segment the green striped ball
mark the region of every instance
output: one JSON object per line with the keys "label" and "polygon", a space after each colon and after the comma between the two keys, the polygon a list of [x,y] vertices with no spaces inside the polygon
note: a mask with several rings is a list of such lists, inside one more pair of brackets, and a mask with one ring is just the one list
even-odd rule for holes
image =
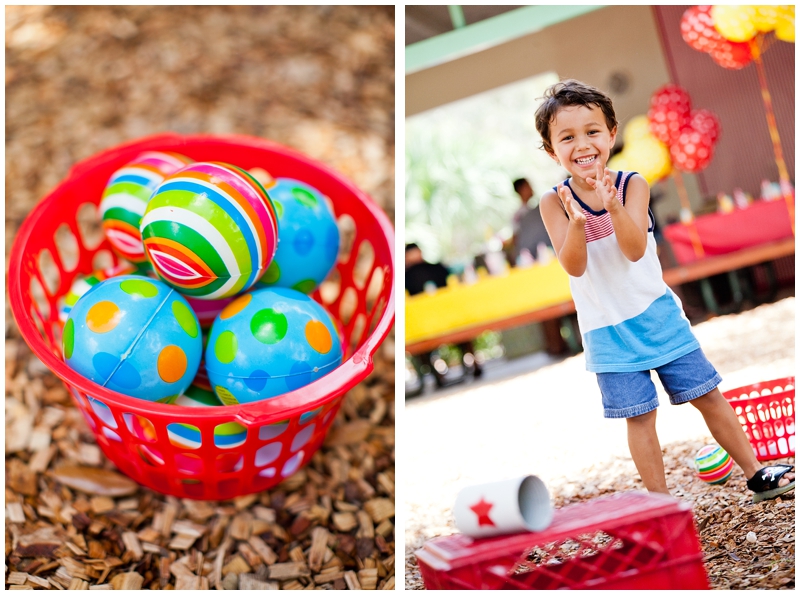
{"label": "green striped ball", "polygon": [[733,461],[727,452],[717,445],[713,444],[702,447],[698,452],[695,458],[695,468],[701,480],[707,483],[716,485],[723,484],[730,478],[733,470]]}

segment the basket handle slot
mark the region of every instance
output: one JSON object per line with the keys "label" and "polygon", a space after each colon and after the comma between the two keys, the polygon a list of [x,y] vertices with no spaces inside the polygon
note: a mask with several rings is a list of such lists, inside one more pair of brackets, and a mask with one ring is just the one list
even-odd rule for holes
{"label": "basket handle slot", "polygon": [[88,251],[92,251],[99,247],[105,238],[100,221],[97,205],[90,202],[85,202],[77,209],[76,220],[81,240],[82,246]]}
{"label": "basket handle slot", "polygon": [[73,271],[78,267],[80,251],[78,240],[72,227],[66,223],[62,223],[57,229],[54,235],[54,242],[60,268],[67,272]]}
{"label": "basket handle slot", "polygon": [[352,276],[354,285],[358,290],[364,290],[370,273],[372,272],[375,259],[375,252],[371,242],[365,239],[359,242],[357,256],[354,265]]}

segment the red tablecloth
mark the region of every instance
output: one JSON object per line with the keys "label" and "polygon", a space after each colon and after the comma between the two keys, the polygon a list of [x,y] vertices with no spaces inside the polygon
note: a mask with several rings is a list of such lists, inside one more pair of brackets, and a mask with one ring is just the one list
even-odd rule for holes
{"label": "red tablecloth", "polygon": [[[758,245],[792,237],[792,231],[786,202],[782,199],[773,201],[756,201],[744,209],[739,209],[727,214],[717,213],[700,216],[694,220],[706,257],[728,253]],[[671,246],[678,264],[685,264],[698,260],[692,244],[689,227],[677,222],[664,228],[663,233]]]}

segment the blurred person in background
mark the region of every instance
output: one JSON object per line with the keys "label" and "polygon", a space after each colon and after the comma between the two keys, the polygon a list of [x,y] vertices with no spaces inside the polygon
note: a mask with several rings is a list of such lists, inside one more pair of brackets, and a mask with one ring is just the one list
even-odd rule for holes
{"label": "blurred person in background", "polygon": [[[405,286],[410,296],[412,296],[447,286],[447,279],[450,273],[446,267],[440,263],[430,263],[424,260],[421,250],[416,243],[406,244],[405,251]],[[446,382],[447,364],[439,357],[432,363],[432,351],[418,355],[422,368],[422,374],[426,372],[426,367],[433,373],[437,388],[444,386]],[[460,352],[465,372],[471,370],[474,378],[480,378],[482,374],[482,369],[475,358],[473,342],[469,341],[456,345]]]}
{"label": "blurred person in background", "polygon": [[514,214],[512,220],[513,259],[516,264],[523,250],[527,250],[534,259],[538,258],[540,243],[548,247],[552,247],[551,243],[542,219],[538,204],[534,206],[531,200],[534,194],[531,184],[524,178],[519,178],[513,182],[515,190],[520,197],[521,205]]}
{"label": "blurred person in background", "polygon": [[[507,253],[511,266],[521,264],[520,254],[525,249],[533,259],[541,258],[540,250],[542,246],[552,250],[552,245],[541,215],[538,203],[534,207],[531,200],[534,194],[531,184],[526,178],[518,178],[513,183],[514,189],[519,196],[521,205],[514,214],[512,220],[512,226],[513,232],[510,249]],[[566,352],[568,347],[562,335],[562,325],[569,329],[573,328],[568,317],[564,317],[560,320],[556,319],[546,320],[541,323],[545,336],[547,352],[551,355],[557,355]]]}

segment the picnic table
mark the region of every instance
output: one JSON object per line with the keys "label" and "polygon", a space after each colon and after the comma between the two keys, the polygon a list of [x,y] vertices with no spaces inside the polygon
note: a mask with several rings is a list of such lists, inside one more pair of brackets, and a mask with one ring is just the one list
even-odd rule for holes
{"label": "picnic table", "polygon": [[[513,269],[503,276],[484,276],[472,285],[456,283],[432,293],[406,297],[406,351],[412,355],[427,352],[443,344],[461,342],[473,339],[486,330],[500,331],[524,325],[558,318],[576,312],[570,293],[568,277],[556,259],[545,265],[536,265],[522,269]],[[709,311],[719,313],[720,309],[715,300],[709,277],[726,273],[730,282],[735,306],[740,305],[744,298],[744,292],[735,271],[795,254],[794,238],[790,237],[688,262],[664,271],[664,281],[672,288],[694,281],[699,281],[705,304]]]}

